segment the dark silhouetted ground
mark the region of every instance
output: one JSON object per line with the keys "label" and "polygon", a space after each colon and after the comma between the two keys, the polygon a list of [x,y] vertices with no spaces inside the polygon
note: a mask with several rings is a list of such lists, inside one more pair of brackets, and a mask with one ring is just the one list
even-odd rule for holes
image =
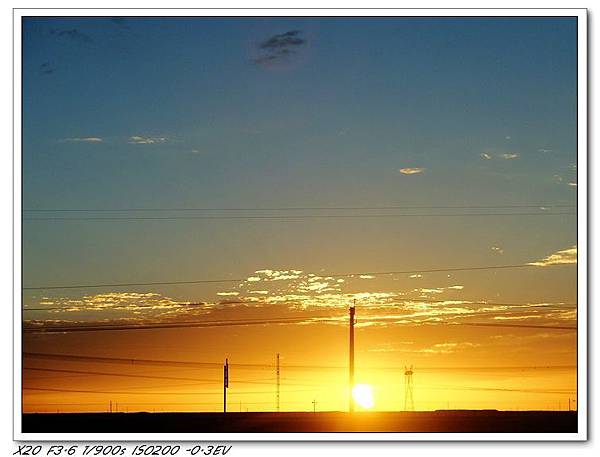
{"label": "dark silhouetted ground", "polygon": [[486,411],[459,410],[453,411],[418,412],[363,412],[351,414],[341,412],[253,413],[66,413],[52,414],[40,413],[23,415],[23,433],[54,433],[158,433],[247,432],[451,432],[491,433],[538,433],[577,432],[577,417],[575,412],[557,411]]}

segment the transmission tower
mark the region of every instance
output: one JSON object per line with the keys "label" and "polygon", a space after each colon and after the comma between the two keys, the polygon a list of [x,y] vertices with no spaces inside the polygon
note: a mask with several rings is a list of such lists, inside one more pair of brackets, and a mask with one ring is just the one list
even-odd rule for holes
{"label": "transmission tower", "polygon": [[413,369],[412,364],[409,368],[405,366],[405,390],[404,411],[414,411],[413,386]]}
{"label": "transmission tower", "polygon": [[276,408],[277,412],[280,412],[280,355],[281,354],[277,353],[276,358],[276,378],[277,382],[276,397]]}

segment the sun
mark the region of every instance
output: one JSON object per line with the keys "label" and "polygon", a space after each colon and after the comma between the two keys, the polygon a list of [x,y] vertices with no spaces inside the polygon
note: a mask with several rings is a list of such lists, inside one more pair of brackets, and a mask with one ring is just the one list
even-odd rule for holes
{"label": "sun", "polygon": [[371,386],[367,384],[358,384],[353,387],[352,393],[352,397],[356,404],[365,409],[369,409],[374,406],[374,402],[372,390]]}

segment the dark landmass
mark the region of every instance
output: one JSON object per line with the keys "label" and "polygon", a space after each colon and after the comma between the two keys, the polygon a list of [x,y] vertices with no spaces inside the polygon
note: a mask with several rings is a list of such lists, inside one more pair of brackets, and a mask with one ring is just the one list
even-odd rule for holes
{"label": "dark landmass", "polygon": [[577,412],[559,411],[539,411],[449,410],[429,412],[363,412],[350,414],[342,412],[294,412],[274,413],[268,412],[236,413],[108,413],[31,413],[23,415],[23,433],[203,433],[214,432],[232,433],[253,432],[261,433],[354,432],[412,432],[485,433],[577,433]]}

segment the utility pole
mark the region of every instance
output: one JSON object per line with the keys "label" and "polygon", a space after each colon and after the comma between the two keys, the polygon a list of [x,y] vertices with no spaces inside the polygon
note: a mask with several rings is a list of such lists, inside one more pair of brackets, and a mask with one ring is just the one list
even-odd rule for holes
{"label": "utility pole", "polygon": [[313,412],[316,413],[316,399],[313,399],[312,403],[313,405]]}
{"label": "utility pole", "polygon": [[277,381],[276,400],[276,408],[277,412],[280,412],[280,355],[281,354],[277,353],[276,358],[276,377]]}
{"label": "utility pole", "polygon": [[413,368],[411,364],[410,368],[405,366],[405,390],[404,411],[414,411],[413,385]]}
{"label": "utility pole", "polygon": [[223,399],[223,412],[226,413],[227,411],[227,392],[229,381],[229,369],[228,360],[226,357],[225,361],[224,370],[224,378]]}
{"label": "utility pole", "polygon": [[112,400],[109,400],[109,412],[112,413]]}
{"label": "utility pole", "polygon": [[355,314],[355,306],[356,300],[354,300],[354,304],[349,309],[349,375],[349,412],[354,412],[354,402],[352,397],[354,384],[354,336]]}

